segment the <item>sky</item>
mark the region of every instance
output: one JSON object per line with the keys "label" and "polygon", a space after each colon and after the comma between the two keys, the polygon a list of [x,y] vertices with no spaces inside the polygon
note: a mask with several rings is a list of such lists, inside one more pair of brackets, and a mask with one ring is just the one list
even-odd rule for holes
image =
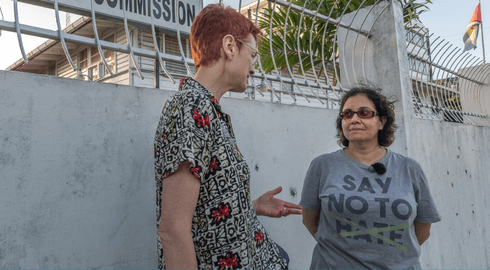
{"label": "sky", "polygon": [[[429,31],[460,48],[464,48],[462,39],[475,8],[478,4],[478,0],[432,0],[433,4],[429,5],[431,10],[421,15],[421,19],[424,25],[429,28]],[[40,27],[51,29],[56,29],[56,20],[53,10],[38,7],[21,3],[19,3],[19,19],[22,24],[33,25]],[[0,37],[0,70],[4,70],[22,57],[18,43],[16,33],[6,31],[2,30]],[[490,18],[490,1],[486,1],[481,5],[484,36],[486,43],[486,52],[490,53],[490,23],[486,20]],[[0,0],[0,8],[6,21],[14,22],[13,4],[13,0]],[[44,39],[26,35],[22,35],[23,42],[27,53],[34,49],[45,41]],[[481,41],[481,30],[478,38],[477,49],[468,52],[483,59]],[[224,4],[238,9],[239,0],[223,0]],[[212,3],[216,3],[220,0],[204,0],[204,5]],[[65,27],[65,14],[61,12],[62,27]],[[242,6],[249,3],[253,0],[242,0]],[[486,56],[490,62],[490,54]],[[0,19],[3,17],[0,12]]]}

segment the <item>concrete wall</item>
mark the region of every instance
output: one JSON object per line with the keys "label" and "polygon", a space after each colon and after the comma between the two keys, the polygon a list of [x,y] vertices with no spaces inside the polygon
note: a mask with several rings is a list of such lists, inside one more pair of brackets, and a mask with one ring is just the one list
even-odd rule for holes
{"label": "concrete wall", "polygon": [[[153,162],[153,137],[163,104],[172,92],[159,90],[82,81],[39,75],[0,71],[0,203],[0,268],[156,268],[155,188]],[[252,169],[251,193],[253,198],[280,185],[285,189],[278,197],[299,204],[303,179],[310,161],[317,155],[337,149],[332,124],[337,112],[323,109],[224,98],[221,102],[224,110],[232,116],[240,148]],[[300,216],[281,219],[262,219],[268,231],[291,255],[293,268],[307,268],[309,263],[314,241],[302,224]]]}
{"label": "concrete wall", "polygon": [[[155,188],[153,162],[153,137],[163,104],[173,91],[88,82],[38,75],[0,71],[0,268],[156,268]],[[413,118],[403,27],[399,21],[401,8],[396,0],[392,6],[378,5],[372,14],[386,13],[375,23],[368,46],[366,82],[376,82],[387,96],[397,96],[397,122],[400,128],[391,149],[414,158],[420,162],[428,177],[431,189],[444,221],[433,225],[431,238],[423,245],[421,261],[424,268],[490,268],[490,236],[488,232],[490,201],[485,195],[490,192],[490,178],[487,168],[490,163],[490,128]],[[337,111],[256,101],[223,98],[222,108],[231,115],[238,143],[252,170],[251,189],[252,199],[278,186],[284,187],[278,197],[295,203],[299,202],[304,176],[311,160],[321,154],[337,150],[334,124]],[[308,267],[315,242],[304,227],[299,216],[278,219],[260,218],[271,236],[289,252],[292,269]]]}
{"label": "concrete wall", "polygon": [[430,182],[431,190],[443,221],[432,225],[430,238],[422,247],[422,254],[421,258],[422,268],[431,269],[449,268],[454,269],[477,269],[490,268],[490,235],[489,231],[490,217],[488,213],[490,209],[490,175],[488,167],[490,163],[490,128],[436,121],[417,119],[411,124],[414,143],[408,150],[410,156],[420,162]]}
{"label": "concrete wall", "polygon": [[0,180],[2,187],[0,191],[0,268],[152,268],[155,264],[155,227],[153,171],[151,149],[153,132],[158,116],[158,111],[168,95],[151,89],[139,89],[99,83],[87,83],[76,80],[0,71],[0,86]]}
{"label": "concrete wall", "polygon": [[360,85],[359,84],[381,89],[383,94],[391,100],[398,100],[400,106],[395,106],[396,120],[398,127],[398,139],[399,143],[392,146],[393,150],[407,156],[407,148],[411,143],[412,136],[410,127],[406,124],[413,122],[413,106],[411,100],[411,85],[409,73],[403,15],[401,4],[396,0],[389,1],[379,1],[375,6],[370,6],[343,16],[342,21],[348,25],[354,26],[369,32],[369,38],[357,34],[356,32],[339,27],[338,31],[339,59],[341,66],[341,72],[342,84],[350,88]]}
{"label": "concrete wall", "polygon": [[[487,244],[490,240],[490,236],[486,230],[490,221],[489,215],[485,214],[490,205],[490,200],[484,196],[490,191],[490,175],[485,168],[490,162],[490,128],[419,119],[413,116],[414,111],[412,101],[405,35],[402,10],[399,2],[394,0],[380,2],[373,8],[369,7],[362,10],[354,18],[354,13],[348,14],[343,18],[345,22],[359,27],[368,13],[363,29],[371,29],[371,36],[366,40],[360,36],[357,46],[353,45],[357,34],[339,28],[339,44],[347,44],[340,48],[340,60],[344,65],[341,70],[344,78],[349,76],[351,85],[358,83],[369,83],[381,88],[386,96],[395,96],[399,101],[396,105],[396,114],[398,129],[395,142],[390,148],[395,151],[411,157],[420,162],[430,182],[431,189],[443,220],[432,226],[432,236],[422,247],[421,263],[423,268],[434,268],[473,269],[490,267],[490,249]],[[488,83],[480,89],[470,89],[484,92],[488,89]]]}
{"label": "concrete wall", "polygon": [[[81,81],[47,76],[0,71],[0,218],[0,268],[154,268],[156,264],[155,192],[152,149],[154,133],[162,107],[171,92],[159,90]],[[489,198],[484,196],[490,191],[490,182],[487,167],[490,162],[490,129],[486,128],[414,118],[407,126],[413,135],[414,147],[408,148],[408,154],[421,163],[430,181],[431,189],[444,221],[433,225],[432,236],[423,247],[422,264],[424,268],[489,268],[490,264],[488,243],[490,238],[486,230],[490,221],[486,210],[490,208]],[[299,203],[303,179],[310,161],[318,155],[338,149],[335,138],[334,121],[337,112],[323,109],[224,98],[221,102],[224,110],[232,116],[235,131],[240,147],[252,169],[251,191],[253,199],[276,186],[283,186],[283,191],[278,198]],[[292,269],[308,267],[315,242],[301,223],[301,218],[296,216],[279,219],[260,218],[271,236],[290,253]],[[400,149],[407,145],[404,140],[396,140],[393,149]]]}

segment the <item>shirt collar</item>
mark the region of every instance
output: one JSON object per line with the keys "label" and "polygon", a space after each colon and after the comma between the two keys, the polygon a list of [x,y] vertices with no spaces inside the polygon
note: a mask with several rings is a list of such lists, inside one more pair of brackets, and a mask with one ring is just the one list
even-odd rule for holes
{"label": "shirt collar", "polygon": [[219,111],[221,111],[221,107],[216,99],[212,93],[197,81],[191,78],[182,78],[180,81],[179,90],[191,90],[189,89],[197,90],[203,94],[213,102],[212,102]]}

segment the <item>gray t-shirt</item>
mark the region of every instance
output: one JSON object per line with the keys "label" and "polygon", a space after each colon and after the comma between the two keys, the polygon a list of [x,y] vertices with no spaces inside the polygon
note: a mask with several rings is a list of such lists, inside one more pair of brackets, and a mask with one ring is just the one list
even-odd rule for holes
{"label": "gray t-shirt", "polygon": [[421,267],[419,262],[420,246],[416,238],[413,223],[415,221],[423,223],[434,223],[441,220],[429,190],[426,178],[418,162],[389,150],[380,162],[387,167],[386,173],[381,175],[373,171],[370,167],[351,158],[342,150],[319,156],[312,161],[305,178],[300,205],[308,209],[320,209],[320,223],[315,238],[318,243],[314,249],[310,269],[417,269]]}

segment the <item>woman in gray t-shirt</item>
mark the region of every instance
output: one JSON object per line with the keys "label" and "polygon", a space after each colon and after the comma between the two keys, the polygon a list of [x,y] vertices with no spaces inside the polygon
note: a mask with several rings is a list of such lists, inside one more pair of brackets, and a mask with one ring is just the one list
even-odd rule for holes
{"label": "woman in gray t-shirt", "polygon": [[303,208],[303,222],[318,243],[314,249],[310,269],[373,269],[417,269],[421,267],[419,262],[420,245],[429,238],[431,224],[441,220],[430,193],[426,178],[419,164],[414,160],[385,149],[392,144],[396,128],[393,103],[374,90],[363,88],[355,88],[343,95],[337,126],[339,142],[344,148],[335,152],[319,156],[313,160],[306,175],[300,204]]}

